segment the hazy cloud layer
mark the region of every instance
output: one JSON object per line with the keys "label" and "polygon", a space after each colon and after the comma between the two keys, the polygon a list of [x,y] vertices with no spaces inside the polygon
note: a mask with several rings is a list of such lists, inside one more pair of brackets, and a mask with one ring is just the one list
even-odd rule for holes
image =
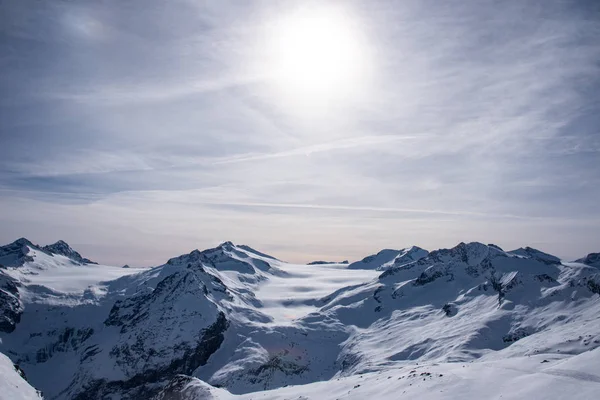
{"label": "hazy cloud layer", "polygon": [[360,19],[361,33],[368,45],[369,75],[348,101],[319,104],[318,114],[291,103],[274,90],[263,42],[265,27],[287,13],[291,2],[135,1],[36,2],[12,0],[4,3],[0,19],[0,243],[25,235],[43,243],[62,238],[81,247],[86,256],[113,263],[156,264],[177,253],[231,239],[292,260],[358,258],[383,247],[424,246],[432,249],[470,240],[493,242],[505,247],[532,245],[569,258],[600,250],[600,217],[600,6],[595,1],[338,1]]}

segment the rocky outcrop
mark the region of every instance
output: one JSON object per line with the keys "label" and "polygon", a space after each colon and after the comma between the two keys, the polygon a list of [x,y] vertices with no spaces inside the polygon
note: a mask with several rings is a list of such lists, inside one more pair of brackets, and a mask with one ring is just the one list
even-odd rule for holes
{"label": "rocky outcrop", "polygon": [[14,331],[21,318],[24,308],[20,299],[20,295],[18,289],[19,283],[14,279],[0,271],[0,332],[10,333]]}
{"label": "rocky outcrop", "polygon": [[68,327],[59,332],[48,332],[47,336],[56,336],[56,341],[44,347],[37,350],[36,355],[36,362],[41,364],[45,362],[56,353],[79,349],[84,342],[92,336],[94,332],[94,328],[87,328],[77,329],[70,327]]}
{"label": "rocky outcrop", "polygon": [[34,261],[30,253],[29,247],[37,247],[25,238],[21,238],[9,244],[0,247],[0,268],[7,267],[17,267],[21,266],[26,262]]}
{"label": "rocky outcrop", "polygon": [[593,267],[600,268],[600,253],[591,253],[587,255],[587,256],[580,259],[576,260],[576,262],[582,263]]}
{"label": "rocky outcrop", "polygon": [[318,261],[313,261],[306,264],[309,265],[321,265],[340,264],[348,264],[348,262],[349,261],[345,260],[341,262],[334,262],[330,261],[316,260]]}

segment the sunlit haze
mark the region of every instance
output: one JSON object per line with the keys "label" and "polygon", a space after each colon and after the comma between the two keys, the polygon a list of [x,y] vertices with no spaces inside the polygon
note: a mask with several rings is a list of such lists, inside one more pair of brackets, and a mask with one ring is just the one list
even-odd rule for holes
{"label": "sunlit haze", "polygon": [[295,8],[287,11],[267,22],[264,34],[267,54],[261,68],[268,75],[272,74],[276,95],[291,106],[325,113],[330,110],[329,105],[333,102],[339,103],[348,100],[350,96],[361,96],[367,79],[367,65],[374,61],[368,52],[365,35],[359,20],[340,4],[333,6],[324,3]]}

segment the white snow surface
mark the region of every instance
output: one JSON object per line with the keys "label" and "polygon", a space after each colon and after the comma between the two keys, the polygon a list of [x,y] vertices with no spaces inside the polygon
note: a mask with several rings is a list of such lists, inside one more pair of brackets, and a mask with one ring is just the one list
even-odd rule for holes
{"label": "white snow surface", "polygon": [[10,359],[0,352],[0,399],[13,400],[40,400],[41,398],[33,387],[19,375]]}
{"label": "white snow surface", "polygon": [[454,363],[407,365],[402,367],[340,378],[298,386],[292,386],[256,393],[234,395],[223,389],[215,388],[197,379],[190,380],[180,390],[184,399],[197,400],[323,400],[346,399],[353,400],[376,399],[412,399],[435,400],[461,399],[466,400],[497,399],[517,400],[530,399],[559,400],[568,399],[584,399],[589,400],[597,398],[600,382],[600,351],[596,349],[576,356],[554,355],[538,355],[527,357],[518,357],[491,362]]}
{"label": "white snow surface", "polygon": [[273,318],[272,325],[286,325],[319,309],[314,300],[319,299],[341,288],[356,285],[374,279],[380,273],[372,270],[349,270],[347,264],[330,264],[300,265],[280,263],[277,267],[287,273],[282,276],[274,276],[270,278],[268,284],[258,286],[255,292],[256,298],[263,304],[261,311]]}
{"label": "white snow surface", "polygon": [[0,270],[17,283],[0,289],[12,302],[3,309],[15,322],[14,331],[0,329],[0,349],[25,371],[30,383],[51,399],[227,399],[332,399],[399,398],[450,399],[595,398],[600,382],[600,270],[581,261],[563,262],[554,256],[526,247],[508,253],[493,245],[470,243],[430,252],[413,246],[402,250],[386,250],[353,264],[296,265],[287,263],[245,246],[226,242],[216,248],[184,254],[154,268],[138,269],[76,263],[68,257],[49,253],[25,240],[0,251],[12,265]]}
{"label": "white snow surface", "polygon": [[28,255],[32,257],[33,261],[27,262],[23,265],[18,267],[10,267],[6,269],[6,273],[26,285],[28,290],[25,295],[33,301],[54,296],[59,297],[63,295],[81,295],[90,291],[99,295],[105,292],[105,283],[124,276],[134,274],[144,269],[138,268],[123,268],[112,266],[93,264],[87,264],[81,265],[62,255],[50,255],[35,248],[29,248]]}

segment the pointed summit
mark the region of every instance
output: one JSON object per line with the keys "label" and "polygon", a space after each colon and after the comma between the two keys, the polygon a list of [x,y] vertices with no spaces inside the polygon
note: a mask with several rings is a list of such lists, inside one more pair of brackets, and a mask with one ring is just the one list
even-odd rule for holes
{"label": "pointed summit", "polygon": [[49,245],[43,247],[42,249],[52,254],[61,255],[66,257],[78,263],[85,264],[96,264],[96,263],[86,258],[83,258],[79,253],[69,246],[66,242],[62,240],[58,240],[56,243]]}
{"label": "pointed summit", "polygon": [[403,249],[399,255],[393,260],[393,266],[399,266],[411,263],[412,262],[417,261],[429,255],[428,251],[417,246],[414,245],[409,248]]}
{"label": "pointed summit", "polygon": [[30,246],[34,246],[33,243],[26,238],[25,237],[21,237],[13,242],[12,244],[24,246],[26,245]]}
{"label": "pointed summit", "polygon": [[31,248],[37,248],[32,242],[25,238],[20,238],[11,243],[0,247],[0,266],[13,267],[17,267],[22,265],[26,262],[34,260],[29,253]]}

